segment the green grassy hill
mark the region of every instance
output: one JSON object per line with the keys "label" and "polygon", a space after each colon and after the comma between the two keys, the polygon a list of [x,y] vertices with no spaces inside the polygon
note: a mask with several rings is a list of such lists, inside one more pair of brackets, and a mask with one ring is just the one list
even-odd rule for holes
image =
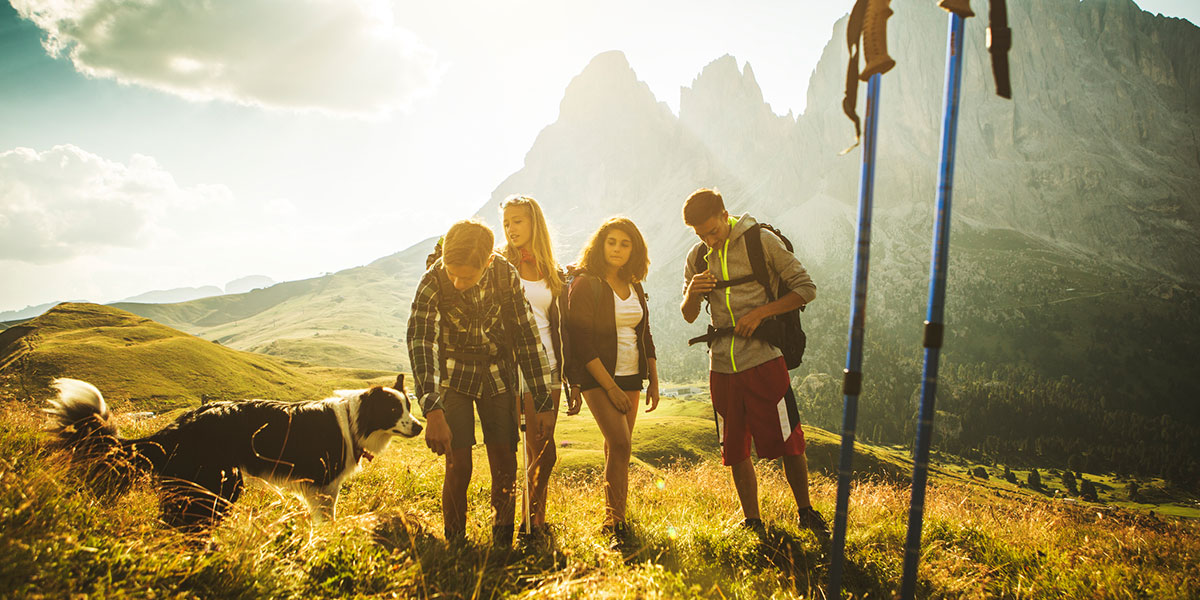
{"label": "green grassy hill", "polygon": [[326,366],[396,371],[407,370],[406,326],[413,292],[423,271],[424,258],[434,244],[431,240],[369,264],[306,280],[283,283],[241,294],[213,297],[175,304],[149,304],[119,303],[114,306],[236,349]]}
{"label": "green grassy hill", "polygon": [[198,404],[203,400],[258,398],[289,400],[308,400],[326,397],[333,388],[363,385],[368,381],[391,382],[395,373],[317,368],[264,355],[237,351],[116,308],[91,304],[64,303],[29,321],[0,333],[0,389],[11,396],[39,399],[50,394],[49,381],[56,377],[70,377],[94,383],[115,407],[131,410],[153,410]]}

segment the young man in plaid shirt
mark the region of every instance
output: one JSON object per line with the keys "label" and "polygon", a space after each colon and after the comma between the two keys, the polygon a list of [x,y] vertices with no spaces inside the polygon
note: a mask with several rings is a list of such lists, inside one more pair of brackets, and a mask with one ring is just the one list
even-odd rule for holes
{"label": "young man in plaid shirt", "polygon": [[472,447],[476,444],[474,414],[477,408],[492,478],[491,502],[494,510],[493,545],[504,547],[511,546],[514,530],[514,485],[516,473],[517,427],[516,390],[518,366],[528,383],[538,412],[555,410],[550,393],[551,370],[539,342],[537,327],[514,267],[492,251],[494,238],[490,229],[478,221],[468,220],[453,224],[443,240],[443,255],[429,267],[418,285],[408,324],[408,348],[416,390],[426,421],[426,445],[437,454],[447,456],[442,496],[445,536],[448,541],[465,539],[467,491],[472,471]]}

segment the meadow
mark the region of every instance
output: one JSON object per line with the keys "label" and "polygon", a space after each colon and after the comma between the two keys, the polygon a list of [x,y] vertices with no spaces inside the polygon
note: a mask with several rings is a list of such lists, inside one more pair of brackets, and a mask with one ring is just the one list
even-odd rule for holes
{"label": "meadow", "polygon": [[[69,469],[64,456],[45,449],[44,419],[35,404],[7,397],[0,404],[0,597],[306,598],[323,597],[474,598],[824,598],[829,552],[811,533],[798,528],[782,473],[773,463],[760,461],[762,509],[769,531],[763,540],[738,527],[742,517],[727,472],[713,452],[707,401],[666,398],[656,412],[639,416],[629,507],[636,540],[626,552],[612,549],[600,531],[602,517],[599,437],[588,413],[559,419],[560,462],[550,489],[549,518],[556,532],[551,544],[500,551],[491,549],[486,458],[481,448],[476,453],[476,476],[470,489],[469,544],[449,547],[441,538],[440,489],[443,463],[417,440],[397,440],[344,487],[335,522],[315,525],[300,500],[255,480],[227,520],[204,539],[178,534],[158,522],[154,491],[144,482],[118,498],[94,491]],[[1192,598],[1200,596],[1200,522],[1110,506],[1066,501],[1004,484],[967,477],[950,465],[934,473],[927,498],[919,593],[922,598]],[[853,484],[843,596],[849,598],[889,598],[899,587],[908,505],[908,487],[878,464],[904,459],[899,451],[867,446],[858,454],[867,474]],[[809,432],[815,506],[832,521],[835,481],[824,475],[837,437],[814,428]],[[129,435],[157,429],[178,410],[135,421],[116,409],[119,427]]]}

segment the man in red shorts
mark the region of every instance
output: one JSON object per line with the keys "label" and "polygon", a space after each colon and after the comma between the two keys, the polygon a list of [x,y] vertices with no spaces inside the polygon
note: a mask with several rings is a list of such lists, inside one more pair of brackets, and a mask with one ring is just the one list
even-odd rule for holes
{"label": "man in red shorts", "polygon": [[[815,299],[816,287],[803,266],[776,235],[758,225],[752,216],[730,217],[719,191],[700,188],[686,200],[683,210],[684,221],[702,241],[689,252],[685,272],[685,296],[680,309],[689,324],[698,317],[703,300],[708,299],[711,315],[710,388],[722,444],[723,463],[730,467],[745,519],[743,525],[760,533],[765,530],[759,511],[757,479],[750,453],[752,438],[759,458],[773,459],[782,457],[785,474],[797,505],[800,526],[812,530],[820,539],[828,539],[828,526],[812,505],[809,496],[804,436],[799,421],[785,360],[779,349],[755,334],[768,318],[799,308]],[[775,300],[755,276],[746,245],[758,237],[772,290],[778,290],[781,283],[790,291]],[[757,235],[746,235],[754,228]]]}

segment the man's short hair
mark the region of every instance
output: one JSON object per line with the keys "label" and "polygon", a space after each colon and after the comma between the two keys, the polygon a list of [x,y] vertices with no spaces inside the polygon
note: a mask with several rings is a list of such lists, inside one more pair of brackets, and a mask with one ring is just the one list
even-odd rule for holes
{"label": "man's short hair", "polygon": [[483,268],[488,258],[491,254],[494,242],[494,235],[490,228],[480,221],[472,219],[455,222],[446,233],[443,244],[443,264],[476,268]]}
{"label": "man's short hair", "polygon": [[722,196],[716,189],[702,188],[692,193],[686,201],[683,208],[683,217],[686,224],[693,227],[702,224],[712,218],[720,215],[725,209]]}

